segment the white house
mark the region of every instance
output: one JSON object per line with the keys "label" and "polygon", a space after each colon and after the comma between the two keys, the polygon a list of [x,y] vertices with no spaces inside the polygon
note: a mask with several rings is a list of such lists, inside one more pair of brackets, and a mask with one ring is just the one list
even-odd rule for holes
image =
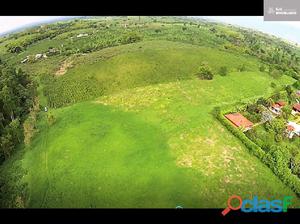
{"label": "white house", "polygon": [[89,36],[88,35],[87,33],[83,34],[79,34],[78,33],[77,38]]}
{"label": "white house", "polygon": [[294,122],[289,121],[287,127],[287,133],[289,138],[293,138],[295,134],[296,135],[300,137],[300,125]]}
{"label": "white house", "polygon": [[286,103],[282,101],[279,101],[275,103],[269,108],[270,111],[277,115],[281,114],[281,110],[286,104]]}
{"label": "white house", "polygon": [[300,113],[300,104],[298,103],[297,103],[293,105],[292,114],[293,115],[295,116],[296,115]]}

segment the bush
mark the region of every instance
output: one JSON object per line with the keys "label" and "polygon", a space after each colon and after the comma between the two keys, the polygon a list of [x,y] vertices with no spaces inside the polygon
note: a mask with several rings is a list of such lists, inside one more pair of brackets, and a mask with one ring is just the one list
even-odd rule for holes
{"label": "bush", "polygon": [[205,80],[212,80],[214,76],[214,75],[211,68],[206,64],[203,63],[199,68],[199,72],[197,74],[198,78]]}

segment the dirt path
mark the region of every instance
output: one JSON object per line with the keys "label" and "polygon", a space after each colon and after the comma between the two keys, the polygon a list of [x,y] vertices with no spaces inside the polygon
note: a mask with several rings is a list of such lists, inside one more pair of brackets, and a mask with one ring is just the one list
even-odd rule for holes
{"label": "dirt path", "polygon": [[56,76],[60,76],[65,74],[69,68],[73,67],[73,60],[70,59],[66,59],[61,65],[60,67],[55,74]]}

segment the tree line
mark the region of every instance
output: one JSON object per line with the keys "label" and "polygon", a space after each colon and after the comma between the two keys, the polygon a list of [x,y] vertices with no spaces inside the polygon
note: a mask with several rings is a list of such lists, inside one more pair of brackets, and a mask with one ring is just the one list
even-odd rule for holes
{"label": "tree line", "polygon": [[8,66],[4,64],[0,64],[0,165],[5,160],[10,157],[18,144],[22,142],[24,138],[23,133],[23,128],[22,126],[28,114],[30,113],[33,102],[36,95],[36,86],[35,82],[31,79],[29,75],[25,73],[20,69],[13,68]]}

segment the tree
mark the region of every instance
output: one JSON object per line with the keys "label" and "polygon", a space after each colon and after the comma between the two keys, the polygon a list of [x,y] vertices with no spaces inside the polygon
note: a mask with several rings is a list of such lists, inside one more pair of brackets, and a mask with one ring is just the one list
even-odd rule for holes
{"label": "tree", "polygon": [[203,62],[199,68],[199,73],[198,71],[197,75],[200,79],[207,80],[212,80],[214,76],[214,75],[211,68],[207,65],[209,64],[204,63]]}
{"label": "tree", "polygon": [[281,96],[281,95],[279,91],[276,91],[276,92],[272,97],[273,100],[276,101],[280,100]]}
{"label": "tree", "polygon": [[299,176],[300,178],[300,153],[297,153],[296,155],[291,158],[291,167],[292,173],[293,173]]}
{"label": "tree", "polygon": [[1,154],[3,154],[5,159],[7,159],[11,156],[14,146],[12,138],[12,137],[9,133],[0,137],[0,144]]}
{"label": "tree", "polygon": [[122,39],[121,42],[124,44],[134,43],[142,40],[142,38],[138,33],[134,32],[129,32],[131,33],[127,33]]}
{"label": "tree", "polygon": [[3,158],[6,159],[10,156],[17,144],[19,144],[22,140],[22,123],[29,112],[36,92],[36,86],[29,76],[20,69],[16,69],[5,64],[0,67],[0,146],[1,144],[0,156],[1,160],[0,163],[3,162]]}
{"label": "tree", "polygon": [[17,118],[10,122],[9,126],[10,128],[10,132],[13,138],[14,139],[16,140],[16,144],[21,142],[21,135],[20,120],[21,119]]}
{"label": "tree", "polygon": [[289,97],[293,92],[293,89],[291,85],[287,85],[285,88],[286,91]]}
{"label": "tree", "polygon": [[284,119],[278,118],[279,119],[274,119],[270,121],[266,122],[266,124],[265,126],[268,131],[273,130],[275,134],[275,141],[279,142],[282,141],[283,136],[286,129],[286,121]]}
{"label": "tree", "polygon": [[290,107],[286,106],[282,108],[282,113],[281,113],[283,118],[287,120],[289,117],[291,113],[292,109]]}
{"label": "tree", "polygon": [[220,75],[222,76],[226,76],[228,73],[228,68],[225,66],[221,66],[219,72]]}
{"label": "tree", "polygon": [[257,100],[257,102],[256,103],[261,105],[268,106],[268,102],[265,98],[261,97]]}

